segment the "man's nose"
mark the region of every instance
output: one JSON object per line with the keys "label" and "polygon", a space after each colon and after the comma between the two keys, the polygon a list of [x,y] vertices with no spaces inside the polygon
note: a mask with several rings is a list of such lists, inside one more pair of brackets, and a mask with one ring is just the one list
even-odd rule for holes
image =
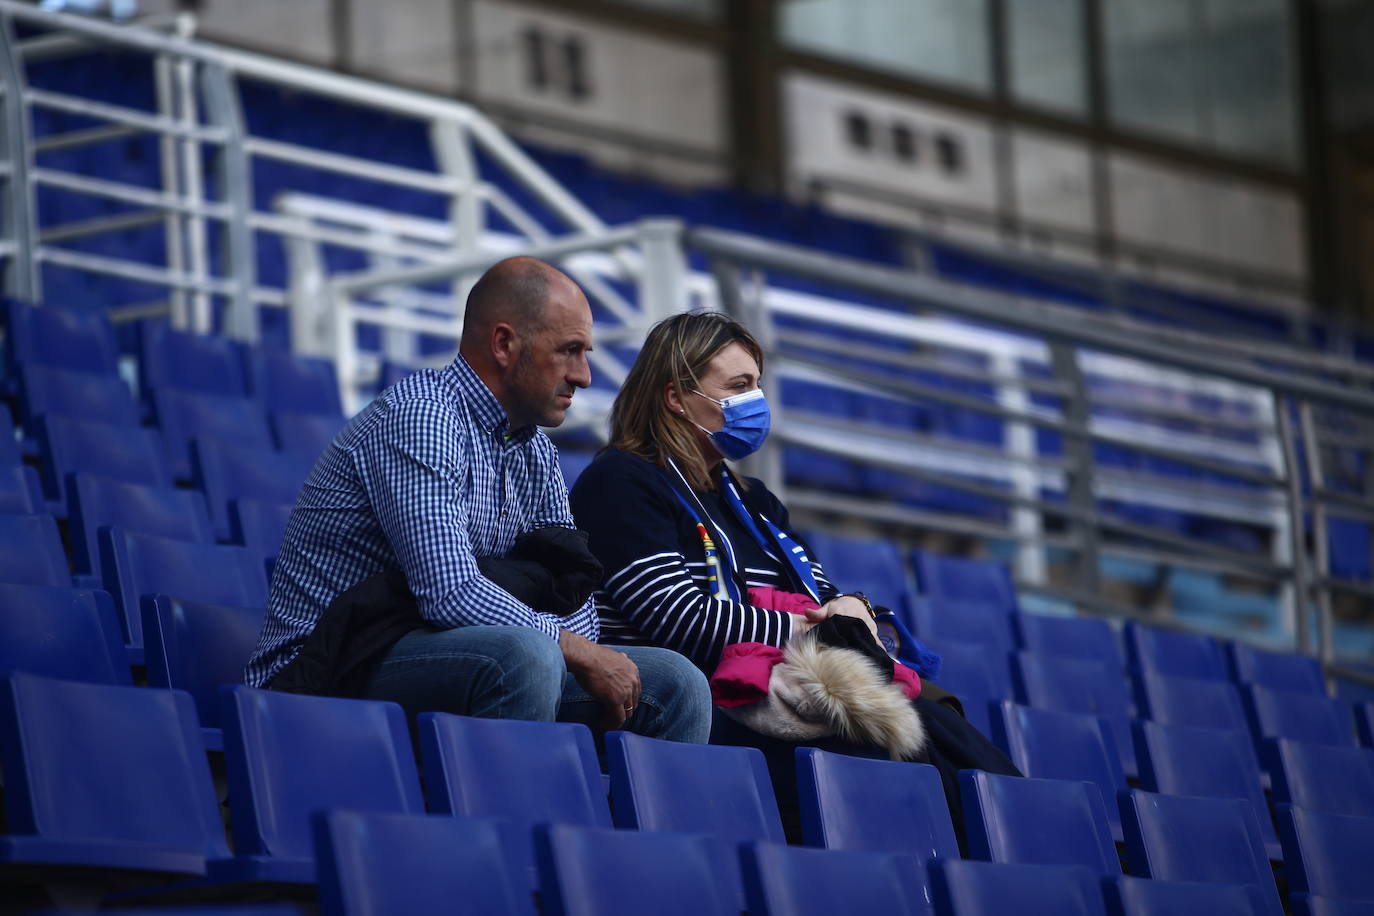
{"label": "man's nose", "polygon": [[579,388],[585,388],[589,386],[591,382],[591,371],[589,361],[585,355],[579,356],[579,358],[572,372],[568,375],[567,379],[569,383]]}

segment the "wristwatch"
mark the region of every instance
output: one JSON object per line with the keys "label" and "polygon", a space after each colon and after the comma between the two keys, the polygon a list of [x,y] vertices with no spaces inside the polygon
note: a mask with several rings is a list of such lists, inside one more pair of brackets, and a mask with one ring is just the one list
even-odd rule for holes
{"label": "wristwatch", "polygon": [[853,597],[861,602],[872,619],[876,620],[876,613],[873,605],[870,599],[861,591],[854,591],[841,596],[842,597]]}

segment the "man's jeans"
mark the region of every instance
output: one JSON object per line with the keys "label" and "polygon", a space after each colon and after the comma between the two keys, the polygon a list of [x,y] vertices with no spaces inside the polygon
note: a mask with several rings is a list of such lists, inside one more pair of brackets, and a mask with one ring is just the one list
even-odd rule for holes
{"label": "man's jeans", "polygon": [[[437,631],[415,631],[402,638],[385,654],[370,679],[366,695],[370,698],[397,702],[412,716],[420,712],[435,711],[482,717],[548,721],[575,721],[596,727],[605,707],[588,695],[567,670],[557,641],[533,629],[509,626],[476,626]],[[635,712],[622,727],[642,735],[676,741],[706,743],[710,733],[712,708],[708,684],[703,674],[682,655],[658,647],[610,647],[627,655],[638,666],[642,690]]]}

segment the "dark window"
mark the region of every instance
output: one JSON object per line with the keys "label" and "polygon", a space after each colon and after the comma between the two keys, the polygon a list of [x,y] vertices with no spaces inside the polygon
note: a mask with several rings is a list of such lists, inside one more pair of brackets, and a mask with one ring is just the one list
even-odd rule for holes
{"label": "dark window", "polygon": [[907,123],[897,122],[891,126],[891,139],[893,152],[898,161],[905,163],[914,163],[918,158],[917,135]]}
{"label": "dark window", "polygon": [[858,111],[850,111],[845,116],[845,131],[850,146],[863,151],[871,150],[873,142],[871,125],[866,115]]}
{"label": "dark window", "polygon": [[568,91],[571,98],[577,101],[583,101],[593,94],[586,71],[586,53],[581,37],[569,36],[564,40],[562,47],[568,82]]}
{"label": "dark window", "polygon": [[545,41],[543,33],[537,27],[529,27],[521,35],[525,51],[527,74],[527,81],[531,88],[542,91],[548,87],[549,82],[548,71],[545,59]]}
{"label": "dark window", "polygon": [[965,167],[963,146],[957,139],[947,134],[940,134],[935,139],[935,143],[938,161],[943,169],[950,174],[959,174],[963,172]]}

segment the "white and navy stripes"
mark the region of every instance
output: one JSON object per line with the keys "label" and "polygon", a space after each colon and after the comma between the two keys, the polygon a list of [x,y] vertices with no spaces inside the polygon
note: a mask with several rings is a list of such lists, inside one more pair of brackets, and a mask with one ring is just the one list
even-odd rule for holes
{"label": "white and navy stripes", "polygon": [[340,433],[315,464],[293,508],[273,576],[265,623],[256,651],[245,672],[246,683],[261,687],[291,660],[330,602],[341,592],[382,570],[401,567],[426,619],[436,626],[508,625],[533,627],[556,640],[562,628],[596,641],[600,627],[592,600],[566,618],[534,611],[480,574],[475,558],[504,556],[521,533],[551,525],[573,527],[566,492],[553,443],[533,426],[512,432],[500,403],[460,356],[444,369],[418,372],[382,393]]}
{"label": "white and navy stripes", "polygon": [[[707,673],[713,670],[725,645],[750,641],[780,646],[791,636],[793,615],[715,597],[709,591],[709,573],[695,521],[660,470],[650,462],[613,450],[597,458],[579,477],[571,498],[578,525],[589,533],[589,545],[607,571],[607,579],[596,597],[604,643],[660,645],[681,652]],[[746,587],[765,586],[795,591],[780,560],[770,556],[723,512],[716,494],[697,494],[714,527],[730,541]],[[787,512],[759,481],[751,481],[747,501],[787,530]],[[811,566],[824,600],[836,594],[820,566],[813,560]]]}

